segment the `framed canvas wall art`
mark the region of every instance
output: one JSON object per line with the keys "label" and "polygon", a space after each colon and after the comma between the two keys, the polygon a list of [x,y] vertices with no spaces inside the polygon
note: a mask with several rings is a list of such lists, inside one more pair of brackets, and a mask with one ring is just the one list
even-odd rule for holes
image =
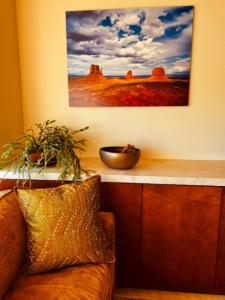
{"label": "framed canvas wall art", "polygon": [[70,106],[88,107],[94,106],[188,106],[190,75],[190,67],[192,38],[193,6],[178,6],[174,7],[162,7],[82,11],[66,12],[67,46],[69,101]]}

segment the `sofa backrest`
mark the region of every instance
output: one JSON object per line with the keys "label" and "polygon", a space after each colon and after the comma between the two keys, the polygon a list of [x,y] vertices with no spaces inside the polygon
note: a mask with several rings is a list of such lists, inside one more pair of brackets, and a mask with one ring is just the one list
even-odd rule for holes
{"label": "sofa backrest", "polygon": [[17,275],[24,261],[25,257],[26,233],[24,220],[16,197],[16,193],[12,191],[0,198],[0,299],[1,299]]}

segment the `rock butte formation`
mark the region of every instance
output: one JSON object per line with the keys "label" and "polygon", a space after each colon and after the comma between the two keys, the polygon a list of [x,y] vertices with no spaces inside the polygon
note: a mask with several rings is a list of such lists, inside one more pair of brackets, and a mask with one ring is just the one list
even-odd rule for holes
{"label": "rock butte formation", "polygon": [[106,79],[103,74],[102,71],[102,69],[100,69],[99,65],[94,65],[93,63],[90,67],[90,71],[88,75],[85,78],[89,80],[99,80]]}
{"label": "rock butte formation", "polygon": [[94,65],[92,64],[90,68],[90,74],[102,74],[102,70],[100,69],[99,65]]}
{"label": "rock butte formation", "polygon": [[165,76],[165,71],[163,67],[155,67],[152,71],[152,75],[155,76]]}
{"label": "rock butte formation", "polygon": [[130,70],[127,72],[126,79],[132,79],[133,77],[132,71]]}
{"label": "rock butte formation", "polygon": [[165,74],[165,71],[163,67],[155,67],[154,69],[153,67],[152,74],[149,78],[149,80],[154,81],[172,81],[172,80],[168,78]]}

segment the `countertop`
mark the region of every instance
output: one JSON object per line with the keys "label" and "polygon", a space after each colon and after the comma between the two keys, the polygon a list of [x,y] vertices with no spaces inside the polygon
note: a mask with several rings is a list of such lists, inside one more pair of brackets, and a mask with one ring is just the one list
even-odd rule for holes
{"label": "countertop", "polygon": [[[90,174],[101,174],[101,182],[118,182],[133,183],[166,184],[189,185],[223,186],[225,186],[225,160],[182,160],[160,159],[153,159],[149,160],[141,159],[134,168],[126,170],[117,170],[111,169],[103,165],[103,164],[99,158],[84,158],[81,162],[82,167],[86,169],[96,171]],[[48,171],[45,175],[40,174],[38,169],[32,171],[32,180],[57,180],[60,173],[59,170],[54,167],[49,167]],[[1,170],[0,173],[0,178],[5,179],[17,179],[19,176],[11,171]],[[84,175],[81,179],[85,179]],[[67,179],[71,181],[71,177]]]}

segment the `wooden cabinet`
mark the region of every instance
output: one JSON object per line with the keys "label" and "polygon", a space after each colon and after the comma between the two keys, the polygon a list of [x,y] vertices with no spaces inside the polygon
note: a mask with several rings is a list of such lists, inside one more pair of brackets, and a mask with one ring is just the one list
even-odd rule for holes
{"label": "wooden cabinet", "polygon": [[221,202],[221,211],[220,226],[218,244],[218,251],[217,266],[216,270],[215,287],[217,292],[225,294],[225,188],[223,188],[223,194]]}
{"label": "wooden cabinet", "polygon": [[104,211],[110,211],[115,214],[116,224],[116,252],[117,256],[116,271],[116,283],[118,287],[132,287],[136,288],[140,287],[141,246],[142,199],[142,185],[125,183],[101,183],[101,209]]}
{"label": "wooden cabinet", "polygon": [[144,185],[143,194],[142,257],[142,265],[143,287],[147,288],[162,289],[172,289],[176,290],[206,292],[213,289],[217,254],[217,243],[219,226],[220,208],[221,188],[211,187],[163,185]]}
{"label": "wooden cabinet", "polygon": [[[218,244],[218,234],[220,225],[221,201],[222,188],[218,187],[185,186],[169,185],[102,183],[102,209],[114,212],[116,216],[117,232],[117,286],[121,287],[161,289],[202,292],[215,292],[214,282],[216,274],[216,268]],[[224,271],[225,269],[225,254],[221,254],[224,259]],[[224,230],[224,249],[225,247],[225,228]],[[225,204],[224,206],[224,223],[225,221]]]}
{"label": "wooden cabinet", "polygon": [[[32,188],[40,188],[55,187],[61,185],[62,183],[61,181],[49,180],[33,180],[32,183]],[[2,190],[14,188],[17,184],[17,180],[12,179],[8,179],[6,180],[0,179],[0,191]],[[27,187],[29,187],[29,181],[27,181],[25,185]],[[23,188],[23,185],[20,185],[21,188]]]}

